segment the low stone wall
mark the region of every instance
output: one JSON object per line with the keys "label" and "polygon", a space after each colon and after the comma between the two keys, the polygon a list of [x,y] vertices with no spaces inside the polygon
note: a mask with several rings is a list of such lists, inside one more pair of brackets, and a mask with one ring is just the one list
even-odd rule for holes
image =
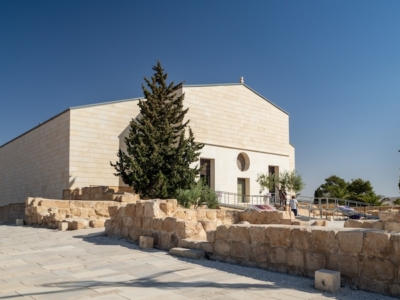
{"label": "low stone wall", "polygon": [[28,197],[24,205],[25,207],[25,220],[28,225],[39,225],[50,228],[58,228],[60,222],[68,222],[68,229],[71,230],[82,229],[90,227],[103,227],[106,220],[110,218],[109,209],[111,206],[117,209],[122,203],[111,201],[87,201],[73,200],[69,201],[65,200],[58,200],[39,198],[32,198]]}
{"label": "low stone wall", "polygon": [[209,249],[209,242],[212,241],[217,226],[235,224],[240,222],[258,224],[291,224],[294,218],[289,212],[281,211],[249,212],[208,209],[185,209],[179,208],[175,199],[168,200],[141,200],[134,203],[129,203],[120,207],[110,207],[110,219],[105,224],[107,235],[128,238],[136,242],[141,235],[154,237],[154,246],[163,249],[168,249],[192,241],[201,241],[201,244],[207,252]]}
{"label": "low stone wall", "polygon": [[397,211],[383,211],[378,213],[379,220],[370,220],[366,219],[360,220],[352,220],[350,219],[345,221],[344,227],[351,228],[370,228],[389,231],[400,232],[400,213]]}
{"label": "low stone wall", "polygon": [[0,224],[15,224],[17,218],[18,219],[25,219],[25,213],[24,209],[25,207],[25,203],[14,203],[16,204],[11,204],[3,206],[0,206]]}
{"label": "low stone wall", "polygon": [[274,225],[251,226],[247,225],[218,226],[215,235],[215,240],[212,245],[214,251],[212,257],[214,259],[243,264],[288,273],[313,277],[315,271],[323,268],[340,271],[344,282],[366,290],[400,296],[400,234],[393,234],[383,231],[368,229],[341,229],[337,230],[307,227],[303,226],[296,228],[290,226]]}
{"label": "low stone wall", "polygon": [[135,203],[123,204],[119,207],[109,207],[111,219],[105,222],[107,235],[122,237],[136,241],[142,236],[150,236],[154,238],[154,246],[163,249],[182,247],[204,250],[212,260],[218,260],[293,274],[313,277],[315,271],[323,268],[340,271],[343,283],[366,290],[400,296],[400,234],[365,228],[348,229],[332,229],[320,227],[284,225],[293,223],[289,213],[280,211],[272,212],[247,212],[216,210],[209,209],[197,210],[180,209],[174,200],[141,201]]}

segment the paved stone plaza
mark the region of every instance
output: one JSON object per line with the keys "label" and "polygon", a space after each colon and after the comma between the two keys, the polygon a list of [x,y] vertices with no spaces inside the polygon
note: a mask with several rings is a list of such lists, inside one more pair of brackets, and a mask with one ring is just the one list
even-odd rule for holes
{"label": "paved stone plaza", "polygon": [[206,260],[197,261],[172,257],[167,252],[154,249],[147,251],[140,250],[137,245],[122,239],[113,239],[103,235],[104,229],[93,229],[63,232],[44,228],[0,225],[0,299],[158,299],[239,299],[316,299],[395,299],[389,297],[354,290],[344,287],[334,294],[324,294],[313,289],[313,279],[298,277],[257,269]]}

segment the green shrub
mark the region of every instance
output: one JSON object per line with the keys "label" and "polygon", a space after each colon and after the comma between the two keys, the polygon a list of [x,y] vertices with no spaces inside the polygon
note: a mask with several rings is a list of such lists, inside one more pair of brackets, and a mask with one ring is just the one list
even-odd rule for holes
{"label": "green shrub", "polygon": [[218,208],[218,197],[216,193],[208,186],[201,180],[198,180],[194,186],[190,189],[179,189],[177,192],[177,199],[178,203],[186,208],[192,207],[197,208],[199,205],[206,204],[208,208]]}

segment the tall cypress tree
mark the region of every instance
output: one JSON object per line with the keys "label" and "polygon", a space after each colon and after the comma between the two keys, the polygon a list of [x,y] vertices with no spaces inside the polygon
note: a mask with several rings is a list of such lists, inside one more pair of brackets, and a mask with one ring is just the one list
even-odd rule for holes
{"label": "tall cypress tree", "polygon": [[[117,155],[119,159],[115,164],[111,163],[117,171],[115,175],[120,176],[125,184],[132,186],[135,191],[143,197],[167,199],[175,196],[177,189],[188,189],[193,186],[200,171],[200,167],[190,168],[190,164],[197,161],[204,144],[196,143],[191,129],[188,125],[189,120],[184,122],[184,118],[189,109],[183,109],[184,94],[179,94],[182,83],[176,85],[172,82],[167,84],[167,76],[159,61],[152,69],[156,71],[149,81],[145,76],[146,87],[142,84],[145,100],[139,100],[140,116],[131,120],[129,136],[124,139],[127,146],[126,154],[120,149]],[[188,134],[185,133],[188,128]]]}

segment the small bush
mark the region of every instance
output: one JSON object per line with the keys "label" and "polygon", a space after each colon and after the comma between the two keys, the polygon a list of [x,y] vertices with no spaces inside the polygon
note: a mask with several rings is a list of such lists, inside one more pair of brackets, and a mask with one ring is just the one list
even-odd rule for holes
{"label": "small bush", "polygon": [[218,208],[218,197],[216,193],[208,186],[201,180],[198,180],[196,184],[190,189],[179,189],[177,192],[177,199],[178,203],[186,208],[192,207],[197,208],[199,205],[206,204],[208,208]]}

